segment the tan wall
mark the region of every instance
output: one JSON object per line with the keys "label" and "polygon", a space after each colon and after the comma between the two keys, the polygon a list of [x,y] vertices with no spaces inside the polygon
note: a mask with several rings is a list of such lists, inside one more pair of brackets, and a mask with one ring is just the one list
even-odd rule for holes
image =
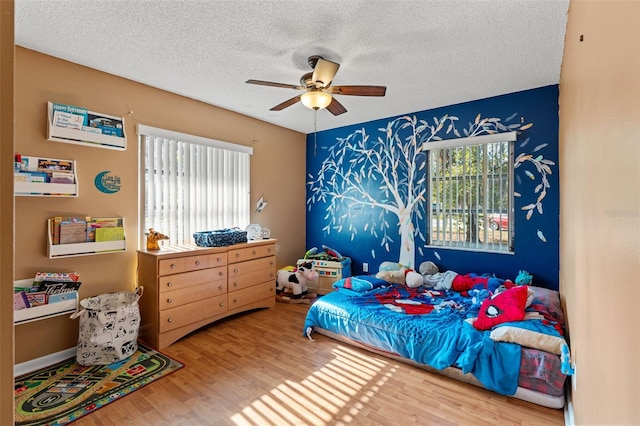
{"label": "tan wall", "polygon": [[[138,148],[136,129],[138,123],[254,147],[251,162],[251,201],[253,206],[262,194],[269,203],[262,213],[251,212],[251,221],[270,228],[272,237],[278,239],[278,266],[292,264],[305,250],[305,161],[288,162],[287,167],[282,167],[283,158],[305,159],[305,135],[164,91],[22,48],[16,48],[16,97],[15,122],[16,152],[24,155],[76,160],[80,195],[76,198],[16,197],[15,206],[15,267],[16,279],[31,278],[39,271],[77,271],[83,282],[80,293],[81,298],[112,291],[131,290],[135,286],[136,252],[139,232],[138,213]],[[61,215],[120,216],[126,218],[127,252],[50,260],[46,253],[46,218]],[[47,141],[46,130],[47,101],[81,106],[94,111],[125,118],[127,149],[122,151]],[[16,363],[22,362],[75,346],[77,338],[77,322],[63,317],[16,326]],[[121,178],[122,189],[114,194],[105,194],[97,190],[92,182],[100,171],[107,171]]]}
{"label": "tan wall", "polygon": [[14,0],[0,1],[0,157],[0,282],[2,286],[0,290],[0,424],[5,425],[13,424],[14,405],[13,386],[13,307],[11,301],[11,289],[4,285],[13,281],[13,194],[12,173],[14,128],[13,124],[14,62]]}
{"label": "tan wall", "polygon": [[640,1],[571,1],[560,85],[560,149],[561,225],[560,290],[566,304],[570,332],[572,356],[577,365],[576,388],[572,396],[576,424],[640,424],[640,371],[637,363],[640,352],[640,336],[637,304],[640,299],[640,156]]}

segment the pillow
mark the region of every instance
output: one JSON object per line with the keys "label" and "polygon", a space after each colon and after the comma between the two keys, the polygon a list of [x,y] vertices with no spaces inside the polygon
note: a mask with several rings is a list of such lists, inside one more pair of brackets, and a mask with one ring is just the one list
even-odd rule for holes
{"label": "pillow", "polygon": [[565,322],[563,310],[561,304],[560,296],[558,291],[540,287],[531,286],[530,288],[534,290],[535,294],[535,300],[545,306],[550,315],[559,323],[563,329],[565,325]]}
{"label": "pillow", "polygon": [[355,277],[350,277],[339,280],[333,283],[332,287],[336,289],[346,289],[358,292],[363,292],[368,291],[383,285],[387,285],[388,283],[381,279],[375,277],[369,276],[353,276]]}
{"label": "pillow", "polygon": [[488,330],[497,325],[506,322],[523,320],[525,313],[524,311],[528,294],[528,286],[518,286],[507,290],[498,294],[491,298],[484,300],[478,312],[478,318],[474,321],[473,326],[479,330]]}
{"label": "pillow", "polygon": [[523,346],[548,352],[560,355],[562,354],[562,346],[566,344],[565,338],[519,327],[503,325],[492,330],[490,334],[490,338],[495,341],[515,343],[519,344]]}

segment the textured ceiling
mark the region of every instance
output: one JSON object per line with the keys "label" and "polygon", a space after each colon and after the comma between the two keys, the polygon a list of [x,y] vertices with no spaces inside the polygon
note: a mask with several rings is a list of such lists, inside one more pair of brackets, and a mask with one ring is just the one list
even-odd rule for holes
{"label": "textured ceiling", "polygon": [[246,84],[248,78],[297,85],[303,73],[312,71],[307,62],[309,55],[320,55],[341,65],[332,85],[387,85],[386,97],[336,96],[348,112],[337,117],[324,110],[318,111],[317,130],[323,130],[558,83],[560,74],[569,0],[505,0],[393,1],[359,0],[345,1],[237,0],[233,1],[127,0],[15,0],[15,37],[17,45],[205,102],[304,133],[314,132],[314,113],[299,103],[277,112],[269,108],[301,93],[295,90]]}

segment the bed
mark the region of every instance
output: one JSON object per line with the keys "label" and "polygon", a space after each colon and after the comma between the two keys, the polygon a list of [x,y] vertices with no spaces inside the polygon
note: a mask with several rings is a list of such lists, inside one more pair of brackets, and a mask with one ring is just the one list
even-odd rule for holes
{"label": "bed", "polygon": [[564,336],[564,317],[557,291],[531,286],[505,286],[503,281],[479,280],[479,276],[469,274],[475,284],[462,291],[407,287],[403,284],[394,284],[369,276],[356,276],[340,280],[333,284],[334,291],[317,299],[310,307],[305,318],[304,334],[312,340],[314,332],[432,371],[503,394],[551,408],[562,408],[565,402],[564,391],[568,349]]}

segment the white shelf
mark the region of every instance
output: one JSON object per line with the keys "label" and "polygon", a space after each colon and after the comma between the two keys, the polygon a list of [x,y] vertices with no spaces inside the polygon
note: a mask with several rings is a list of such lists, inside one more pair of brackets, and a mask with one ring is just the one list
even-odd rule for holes
{"label": "white shelf", "polygon": [[[78,307],[78,295],[76,291],[76,296],[74,299],[19,310],[14,310],[14,325],[18,325],[53,317],[75,313]],[[24,280],[19,280],[14,282],[14,287],[28,287],[33,283],[33,279],[26,279]]]}
{"label": "white shelf", "polygon": [[14,195],[19,196],[36,196],[59,197],[77,197],[78,193],[78,184],[72,184],[42,183],[24,182],[14,182]]}
{"label": "white shelf", "polygon": [[[76,162],[72,160],[53,159],[45,157],[25,156],[22,157],[36,163],[39,159],[55,161],[67,162],[72,164],[73,177],[74,183],[58,183],[36,182],[25,182],[15,181],[14,175],[14,196],[64,197],[78,197],[78,192],[77,175]],[[37,171],[37,163],[30,166],[28,171]]]}
{"label": "white shelf", "polygon": [[115,120],[122,122],[123,137],[112,135],[98,133],[72,128],[59,127],[54,125],[53,120],[54,111],[52,102],[48,102],[48,140],[52,141],[76,144],[110,149],[121,150],[126,150],[126,136],[124,132],[124,118],[104,114],[91,111],[88,111],[89,114],[98,115],[98,116]]}
{"label": "white shelf", "polygon": [[[52,235],[52,220],[48,218],[48,246],[48,257],[51,259],[71,257],[115,253],[126,251],[126,239],[113,241],[99,242],[92,242],[65,244],[53,244]],[[123,220],[123,227],[124,225],[124,218]]]}

